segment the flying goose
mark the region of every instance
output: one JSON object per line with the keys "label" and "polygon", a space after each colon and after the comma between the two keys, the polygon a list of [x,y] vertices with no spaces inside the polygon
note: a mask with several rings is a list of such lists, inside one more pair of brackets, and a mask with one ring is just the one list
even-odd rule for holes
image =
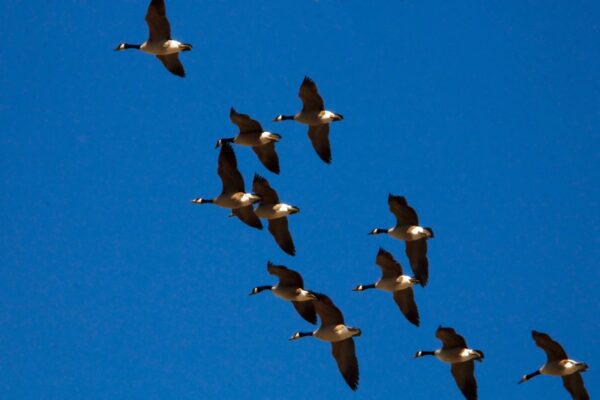
{"label": "flying goose", "polygon": [[279,279],[278,285],[272,286],[258,286],[253,289],[250,295],[255,295],[265,290],[269,290],[275,295],[287,301],[291,301],[294,307],[301,317],[311,324],[316,324],[316,313],[313,301],[316,297],[313,293],[303,288],[304,285],[302,276],[299,273],[284,266],[274,265],[269,261],[267,265],[267,270],[270,275],[276,275]]}
{"label": "flying goose", "polygon": [[277,192],[271,187],[266,179],[259,175],[255,174],[252,187],[253,192],[260,197],[259,204],[255,211],[257,216],[268,220],[268,228],[275,240],[283,251],[290,255],[295,255],[295,248],[288,226],[287,215],[295,214],[300,211],[298,207],[279,202],[279,198]]}
{"label": "flying goose", "polygon": [[434,351],[418,351],[414,358],[419,358],[428,355],[434,356],[444,362],[452,364],[451,370],[457,385],[467,400],[477,400],[477,383],[474,374],[474,360],[481,362],[484,357],[483,351],[477,350],[469,349],[464,338],[455,332],[453,328],[439,326],[436,332],[436,337],[442,341],[442,348]]}
{"label": "flying goose", "polygon": [[218,160],[218,173],[222,182],[222,190],[221,194],[213,199],[197,198],[193,199],[192,203],[198,204],[213,203],[221,207],[231,209],[232,215],[236,216],[243,222],[250,226],[258,229],[262,229],[262,224],[253,209],[252,205],[261,199],[259,196],[254,194],[245,192],[244,180],[237,167],[237,161],[232,147],[227,143],[222,144]]}
{"label": "flying goose", "polygon": [[580,372],[585,372],[588,368],[587,364],[569,359],[566,353],[560,344],[553,340],[549,335],[532,330],[532,336],[537,346],[541,348],[547,354],[547,361],[541,368],[530,374],[523,376],[519,383],[525,382],[541,374],[562,377],[564,386],[574,400],[588,400],[590,397],[585,388],[583,380]]}
{"label": "flying goose", "polygon": [[340,114],[325,110],[323,99],[318,92],[315,82],[310,77],[306,76],[301,84],[298,95],[301,99],[303,104],[302,110],[293,116],[279,115],[272,121],[294,120],[298,122],[309,126],[308,135],[316,152],[325,163],[331,163],[331,152],[329,140],[329,123],[342,120],[343,116]]}
{"label": "flying goose", "polygon": [[230,118],[233,123],[239,127],[239,134],[233,138],[223,138],[218,140],[216,147],[218,147],[223,143],[233,143],[245,146],[251,146],[253,150],[257,155],[262,164],[270,171],[276,174],[280,172],[278,155],[275,150],[275,143],[281,139],[280,134],[264,131],[259,122],[249,117],[248,115],[239,113],[232,107],[230,111]]}
{"label": "flying goose", "polygon": [[414,300],[413,285],[419,282],[417,279],[404,275],[400,264],[394,259],[393,255],[382,248],[380,248],[376,258],[376,263],[382,271],[382,276],[376,283],[366,285],[360,284],[352,290],[357,291],[362,291],[375,288],[380,290],[392,292],[394,300],[407,320],[417,326],[419,326],[419,315],[417,306]]}
{"label": "flying goose", "polygon": [[307,336],[311,336],[324,341],[330,342],[332,346],[332,354],[344,379],[352,390],[356,390],[359,382],[359,370],[358,363],[355,352],[355,345],[352,336],[361,336],[361,330],[356,328],[345,325],[343,316],[340,310],[336,307],[328,296],[321,294],[316,294],[316,299],[314,303],[316,311],[321,320],[321,324],[319,328],[312,332],[297,332],[288,340],[295,340]]}
{"label": "flying goose", "polygon": [[181,77],[185,76],[184,68],[178,57],[178,53],[182,51],[188,51],[192,49],[192,45],[184,43],[171,39],[171,30],[169,22],[166,16],[166,12],[164,0],[152,0],[149,5],[145,19],[149,28],[149,39],[140,45],[136,44],[121,43],[113,50],[118,51],[129,49],[137,49],[156,56],[171,73]]}
{"label": "flying goose", "polygon": [[423,287],[427,284],[428,278],[427,239],[433,238],[434,234],[432,228],[419,226],[418,216],[413,208],[409,206],[405,198],[401,196],[397,196],[390,194],[388,196],[388,204],[391,212],[396,216],[397,222],[395,226],[389,229],[383,228],[375,228],[369,234],[374,235],[386,233],[395,238],[406,242],[406,253],[415,277]]}

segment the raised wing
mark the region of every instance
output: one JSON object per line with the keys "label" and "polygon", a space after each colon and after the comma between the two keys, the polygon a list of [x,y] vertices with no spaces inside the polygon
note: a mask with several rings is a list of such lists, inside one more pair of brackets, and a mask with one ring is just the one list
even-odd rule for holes
{"label": "raised wing", "polygon": [[321,320],[321,325],[324,326],[333,325],[344,324],[344,320],[343,316],[341,312],[333,303],[329,297],[323,294],[317,294],[317,299],[314,301],[315,309]]}
{"label": "raised wing", "polygon": [[436,337],[442,341],[444,349],[453,348],[468,348],[465,340],[461,335],[457,334],[453,328],[447,327],[440,327],[436,331]]}
{"label": "raised wing", "polygon": [[420,283],[423,287],[427,284],[429,272],[428,271],[427,244],[427,240],[423,238],[418,240],[405,242],[405,249],[411,268],[416,279],[418,279]]}
{"label": "raised wing", "polygon": [[409,206],[406,200],[403,196],[397,196],[390,194],[388,196],[388,203],[390,211],[396,216],[397,222],[397,226],[410,225],[418,225],[418,217],[416,213],[413,208]]}
{"label": "raised wing", "polygon": [[245,188],[244,181],[242,176],[237,168],[237,162],[235,154],[230,144],[228,143],[222,143],[218,161],[218,174],[221,179],[223,187],[222,193],[224,194],[240,192],[245,192]]}
{"label": "raised wing", "polygon": [[464,362],[452,364],[451,371],[453,375],[457,385],[467,400],[477,400],[477,383],[474,374],[474,360]]}
{"label": "raised wing", "polygon": [[260,146],[253,147],[253,150],[256,154],[263,165],[270,171],[276,174],[280,173],[279,159],[275,149],[275,145],[273,141],[268,143]]}
{"label": "raised wing", "polygon": [[564,386],[571,395],[573,400],[589,400],[590,397],[585,387],[581,374],[578,372],[562,377]]}
{"label": "raised wing", "polygon": [[291,301],[296,310],[300,315],[303,318],[308,322],[312,324],[316,324],[317,320],[316,313],[313,301]]}
{"label": "raised wing", "polygon": [[378,253],[376,257],[376,263],[382,271],[382,278],[394,278],[399,277],[403,273],[401,265],[393,258],[392,254],[382,248],[380,248]]}
{"label": "raised wing", "polygon": [[252,187],[253,192],[261,197],[260,203],[265,204],[279,204],[279,198],[277,192],[273,189],[271,187],[269,183],[266,179],[259,175],[255,174]]}
{"label": "raised wing", "polygon": [[248,225],[257,229],[262,229],[263,226],[260,220],[253,210],[253,206],[249,205],[251,206],[242,207],[232,210],[232,213],[238,217],[241,221]]}
{"label": "raised wing", "polygon": [[548,361],[555,361],[559,360],[568,359],[568,357],[566,353],[560,344],[552,339],[549,335],[536,331],[532,331],[532,336],[537,346],[543,349],[547,356]]}
{"label": "raised wing", "polygon": [[268,227],[269,231],[272,235],[279,246],[283,251],[292,256],[296,255],[295,254],[295,247],[291,235],[289,231],[287,217],[281,217],[283,218],[272,219],[268,221]]}
{"label": "raised wing", "polygon": [[331,151],[329,139],[329,131],[330,129],[329,124],[324,124],[322,125],[314,125],[309,127],[308,131],[308,135],[311,141],[313,147],[320,158],[326,163],[331,163]]}
{"label": "raised wing", "polygon": [[263,130],[259,122],[249,117],[249,115],[239,113],[232,107],[230,110],[230,119],[234,124],[238,126],[240,133],[254,133],[258,132],[262,134]]}
{"label": "raised wing", "polygon": [[414,292],[412,288],[408,288],[403,290],[393,292],[393,297],[396,303],[407,320],[417,326],[419,326],[420,320],[418,310],[416,303],[414,299]]}
{"label": "raised wing", "polygon": [[180,77],[185,77],[185,71],[183,65],[179,59],[177,52],[173,54],[165,55],[158,55],[156,56],[169,71],[173,74]]}
{"label": "raised wing", "polygon": [[317,86],[313,80],[306,75],[300,87],[298,95],[301,99],[303,104],[303,108],[302,111],[321,111],[325,109],[323,100],[318,92]]}
{"label": "raised wing", "polygon": [[164,0],[152,0],[147,10],[145,19],[149,29],[149,41],[158,41],[171,39],[171,31],[169,22],[166,16],[166,10]]}
{"label": "raised wing", "polygon": [[356,390],[358,388],[359,378],[359,372],[358,361],[355,352],[355,345],[352,337],[344,340],[332,343],[332,354],[336,361],[338,366],[338,368],[346,382],[352,390]]}
{"label": "raised wing", "polygon": [[268,273],[274,275],[278,277],[280,285],[295,288],[303,288],[304,285],[302,276],[299,273],[284,266],[272,264],[269,260],[267,267]]}

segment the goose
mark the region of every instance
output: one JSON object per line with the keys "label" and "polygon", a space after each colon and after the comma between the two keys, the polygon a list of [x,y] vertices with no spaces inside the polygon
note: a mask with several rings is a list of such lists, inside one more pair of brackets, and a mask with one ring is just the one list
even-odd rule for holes
{"label": "goose", "polygon": [[275,150],[275,143],[281,139],[280,134],[264,131],[260,123],[247,115],[239,113],[231,106],[230,113],[230,118],[233,123],[239,127],[239,134],[233,138],[222,138],[217,141],[216,147],[220,146],[224,143],[232,143],[244,146],[251,146],[261,162],[268,170],[278,175],[280,171],[278,155]]}
{"label": "goose", "polygon": [[413,208],[409,206],[405,198],[401,196],[397,196],[390,194],[388,196],[388,203],[390,211],[396,216],[397,222],[395,226],[391,228],[375,228],[369,234],[374,235],[383,234],[387,234],[397,239],[405,241],[405,250],[415,277],[423,287],[427,284],[428,278],[427,240],[434,237],[433,228],[419,226],[418,216]]}
{"label": "goose", "polygon": [[380,290],[392,292],[394,300],[407,320],[416,326],[419,326],[419,313],[414,298],[413,287],[418,281],[417,279],[404,275],[401,265],[394,259],[393,255],[381,247],[376,257],[376,264],[382,269],[382,276],[376,283],[365,285],[361,284],[352,289],[355,291],[362,291],[375,288]]}
{"label": "goose", "polygon": [[166,16],[166,10],[164,0],[152,0],[148,7],[145,19],[149,29],[149,39],[140,45],[136,44],[121,43],[113,50],[118,51],[129,49],[137,49],[156,56],[171,73],[180,77],[185,77],[185,73],[184,68],[178,57],[178,53],[184,51],[190,51],[193,45],[180,42],[171,38],[171,30],[169,22]]}
{"label": "goose", "polygon": [[261,199],[259,195],[245,192],[245,186],[243,178],[238,169],[235,154],[231,146],[227,143],[222,144],[218,160],[218,174],[222,182],[222,191],[220,195],[212,199],[207,199],[198,197],[192,200],[192,203],[199,204],[213,203],[221,207],[231,209],[232,211],[232,216],[236,216],[243,222],[250,226],[258,229],[262,229],[262,224],[253,209],[252,205]]}
{"label": "goose", "polygon": [[298,95],[301,99],[303,104],[302,110],[293,116],[279,115],[272,120],[276,122],[287,120],[292,120],[309,126],[308,135],[315,150],[320,158],[328,165],[331,161],[331,152],[329,138],[330,123],[343,120],[344,117],[340,114],[325,110],[323,99],[318,92],[317,86],[313,80],[306,75],[300,87]]}
{"label": "goose", "polygon": [[289,340],[296,340],[303,337],[312,336],[323,341],[330,342],[332,347],[332,354],[336,361],[338,368],[349,387],[353,390],[358,389],[359,377],[359,372],[358,361],[356,357],[353,336],[360,336],[362,331],[358,328],[352,327],[345,325],[343,316],[341,312],[334,304],[329,297],[323,294],[316,294],[316,299],[314,302],[315,309],[321,320],[321,324],[319,328],[312,332],[296,332]]}
{"label": "goose", "polygon": [[287,216],[298,213],[300,211],[298,207],[279,202],[279,198],[277,192],[272,188],[267,180],[258,174],[255,174],[252,187],[253,192],[260,197],[259,204],[255,211],[257,217],[268,219],[268,229],[282,250],[291,256],[295,256],[295,248],[288,226]]}
{"label": "goose", "polygon": [[414,358],[418,358],[429,355],[434,356],[441,361],[451,364],[451,371],[457,385],[467,400],[477,400],[477,383],[474,374],[474,360],[481,362],[485,356],[482,351],[468,348],[465,340],[461,335],[457,334],[453,328],[439,326],[436,332],[436,337],[442,341],[442,348],[434,351],[418,351]]}
{"label": "goose", "polygon": [[525,382],[540,374],[554,376],[561,376],[563,381],[564,386],[574,400],[588,400],[590,397],[585,388],[583,380],[580,372],[585,372],[588,368],[588,364],[569,359],[566,353],[560,344],[555,341],[548,335],[534,330],[532,336],[537,346],[544,350],[547,356],[547,361],[541,368],[530,374],[523,376],[519,383]]}
{"label": "goose", "polygon": [[315,294],[303,288],[304,285],[302,276],[299,273],[284,266],[271,264],[270,260],[267,265],[267,270],[270,275],[276,275],[279,279],[278,285],[272,286],[260,286],[256,287],[251,291],[250,295],[255,295],[265,290],[269,290],[275,295],[287,301],[291,301],[294,307],[301,317],[311,324],[316,324],[316,314],[313,302],[316,298]]}

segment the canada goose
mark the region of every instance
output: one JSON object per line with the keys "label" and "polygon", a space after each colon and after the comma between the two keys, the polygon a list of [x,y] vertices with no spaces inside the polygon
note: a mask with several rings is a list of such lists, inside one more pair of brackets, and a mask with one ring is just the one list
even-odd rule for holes
{"label": "canada goose", "polygon": [[255,174],[252,187],[253,192],[260,197],[259,204],[255,211],[257,217],[268,219],[269,231],[282,250],[288,254],[294,256],[295,254],[295,248],[288,226],[287,215],[295,214],[300,211],[298,207],[279,202],[279,198],[277,192],[271,188],[268,181],[259,175]]}
{"label": "canada goose", "polygon": [[532,330],[532,336],[537,346],[544,350],[547,356],[547,361],[543,366],[533,373],[523,376],[519,383],[525,382],[541,374],[562,377],[564,386],[574,400],[588,400],[590,397],[585,388],[583,380],[580,372],[585,372],[588,368],[587,364],[569,359],[566,353],[560,344],[553,340],[549,335]]}
{"label": "canada goose", "polygon": [[356,328],[345,325],[343,316],[340,310],[336,307],[328,296],[321,294],[316,294],[316,299],[314,305],[317,313],[321,320],[321,324],[319,328],[312,332],[296,332],[289,340],[295,340],[307,336],[311,336],[324,341],[331,342],[332,346],[332,354],[337,363],[338,368],[346,382],[352,390],[356,390],[359,382],[359,370],[358,363],[355,352],[355,345],[352,336],[361,336],[361,330]]}
{"label": "canada goose", "polygon": [[376,283],[366,285],[360,284],[352,290],[357,291],[362,291],[374,288],[385,291],[393,292],[393,298],[408,321],[419,327],[419,315],[417,306],[414,300],[413,285],[419,282],[417,279],[404,275],[400,264],[394,258],[391,254],[381,247],[376,257],[376,264],[382,269],[382,276]]}
{"label": "canada goose", "polygon": [[197,204],[213,203],[224,208],[232,209],[232,214],[236,216],[243,222],[250,226],[258,229],[262,229],[262,224],[253,209],[252,205],[261,199],[259,195],[245,192],[244,180],[237,167],[237,161],[232,147],[227,143],[223,143],[220,152],[218,160],[218,173],[222,182],[222,191],[220,195],[213,199],[195,198],[191,202]]}
{"label": "canada goose", "polygon": [[185,73],[184,68],[178,57],[178,53],[182,51],[188,51],[192,49],[192,45],[184,43],[171,39],[171,30],[169,22],[166,16],[166,12],[164,0],[152,0],[149,5],[145,19],[149,28],[149,39],[140,45],[136,44],[121,43],[113,50],[118,51],[129,49],[137,49],[156,56],[171,73],[181,77],[185,77]]}
{"label": "canada goose", "polygon": [[329,140],[329,123],[342,120],[343,116],[340,114],[325,110],[323,99],[318,92],[315,82],[310,77],[306,76],[301,84],[298,95],[301,99],[303,104],[302,110],[293,116],[279,115],[272,121],[294,120],[303,124],[309,125],[308,135],[316,152],[325,163],[331,163],[331,152]]}
{"label": "canada goose", "polygon": [[428,278],[427,239],[433,238],[434,234],[432,228],[419,226],[418,216],[413,208],[409,206],[405,198],[401,196],[397,196],[390,194],[388,196],[388,204],[391,212],[396,216],[397,222],[395,226],[389,229],[383,228],[375,228],[369,234],[374,235],[386,233],[395,238],[406,242],[406,249],[405,250],[415,277],[423,287],[427,284]]}
{"label": "canada goose", "polygon": [[250,295],[255,295],[265,290],[269,290],[275,295],[287,301],[291,301],[298,313],[308,322],[312,324],[316,324],[316,313],[313,301],[316,297],[313,293],[303,288],[304,285],[302,276],[299,273],[284,266],[274,265],[269,261],[267,265],[267,270],[270,275],[276,275],[279,279],[278,285],[272,286],[260,286],[253,289]]}
{"label": "canada goose", "polygon": [[467,400],[477,400],[477,383],[474,374],[474,360],[481,362],[484,357],[483,351],[477,350],[469,349],[464,338],[456,333],[453,328],[439,326],[436,332],[436,337],[442,341],[442,348],[434,351],[418,351],[414,358],[419,358],[428,355],[434,356],[444,362],[452,364],[451,370],[457,385]]}
{"label": "canada goose", "polygon": [[249,117],[248,115],[239,113],[232,107],[230,111],[230,118],[233,123],[238,126],[240,133],[233,138],[223,138],[218,140],[216,147],[218,147],[223,143],[233,143],[245,146],[251,146],[261,162],[267,169],[276,174],[280,172],[278,155],[275,150],[275,143],[281,139],[280,134],[264,131],[259,122]]}

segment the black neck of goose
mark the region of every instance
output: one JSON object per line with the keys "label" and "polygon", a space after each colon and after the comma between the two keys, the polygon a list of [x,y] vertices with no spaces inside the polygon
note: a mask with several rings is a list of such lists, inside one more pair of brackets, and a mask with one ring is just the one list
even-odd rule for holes
{"label": "black neck of goose", "polygon": [[266,290],[272,290],[272,286],[270,286],[266,285],[268,286],[263,286],[255,287],[250,294],[250,295],[254,295]]}
{"label": "black neck of goose", "polygon": [[311,336],[313,336],[313,332],[298,332],[297,335],[298,338],[306,337]]}
{"label": "black neck of goose", "polygon": [[137,44],[133,44],[123,43],[121,48],[124,49],[140,49],[141,45]]}
{"label": "black neck of goose", "polygon": [[374,228],[370,233],[374,235],[388,233],[388,229],[384,228]]}
{"label": "black neck of goose", "polygon": [[280,120],[294,120],[294,116],[281,115],[279,119]]}
{"label": "black neck of goose", "polygon": [[359,285],[353,290],[358,291],[363,291],[369,289],[373,289],[376,287],[375,284],[370,284],[362,285],[363,284]]}
{"label": "black neck of goose", "polygon": [[435,356],[435,352],[433,351],[418,351],[415,357],[431,356]]}
{"label": "black neck of goose", "polygon": [[522,383],[531,379],[541,374],[540,370],[538,370],[534,372],[526,375],[524,376],[523,377],[519,383]]}

